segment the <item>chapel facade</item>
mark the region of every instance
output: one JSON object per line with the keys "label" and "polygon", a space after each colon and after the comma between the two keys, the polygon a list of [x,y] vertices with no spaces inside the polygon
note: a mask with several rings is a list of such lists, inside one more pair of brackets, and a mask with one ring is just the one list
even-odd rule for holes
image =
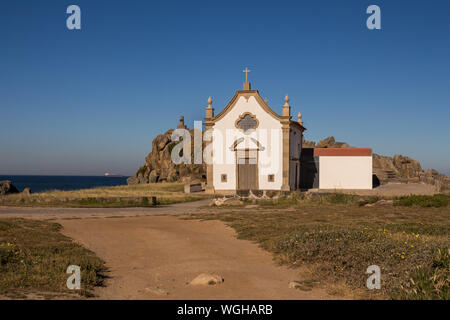
{"label": "chapel facade", "polygon": [[299,189],[372,189],[372,156],[370,148],[302,148],[304,127],[301,112],[296,119],[292,121],[290,101],[286,94],[280,114],[276,113],[261,96],[257,90],[252,90],[248,77],[248,68],[243,71],[246,75],[242,90],[237,91],[226,106],[216,115],[209,97],[204,121],[205,129],[204,140],[206,145],[205,152],[211,156],[206,165],[206,193],[234,194],[240,191],[256,190],[291,191]]}
{"label": "chapel facade", "polygon": [[275,112],[260,95],[257,90],[252,90],[247,76],[250,71],[246,68],[246,80],[243,84],[243,89],[237,91],[224,109],[215,116],[212,104],[213,99],[209,98],[204,121],[206,131],[211,132],[211,138],[207,146],[212,152],[212,160],[207,166],[206,175],[207,179],[206,191],[212,193],[234,193],[238,190],[267,190],[290,191],[300,189],[300,175],[301,165],[300,160],[302,149],[302,137],[305,130],[299,112],[297,121],[291,120],[291,109],[288,95],[284,99],[281,115]]}

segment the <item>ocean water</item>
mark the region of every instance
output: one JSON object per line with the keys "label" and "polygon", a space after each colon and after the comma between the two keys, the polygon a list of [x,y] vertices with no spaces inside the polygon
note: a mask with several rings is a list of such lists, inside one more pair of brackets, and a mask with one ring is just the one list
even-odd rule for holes
{"label": "ocean water", "polygon": [[52,190],[76,190],[104,186],[109,186],[126,185],[126,181],[127,177],[115,177],[93,176],[43,176],[21,175],[14,175],[10,176],[6,175],[0,175],[0,180],[10,180],[15,187],[22,192],[24,188],[29,187],[33,193],[34,193]]}

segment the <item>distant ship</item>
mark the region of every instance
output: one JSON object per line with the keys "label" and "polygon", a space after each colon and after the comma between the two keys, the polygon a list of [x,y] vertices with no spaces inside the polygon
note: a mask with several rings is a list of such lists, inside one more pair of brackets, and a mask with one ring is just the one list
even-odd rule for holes
{"label": "distant ship", "polygon": [[124,176],[119,174],[115,174],[105,173],[104,176],[107,177],[124,177]]}

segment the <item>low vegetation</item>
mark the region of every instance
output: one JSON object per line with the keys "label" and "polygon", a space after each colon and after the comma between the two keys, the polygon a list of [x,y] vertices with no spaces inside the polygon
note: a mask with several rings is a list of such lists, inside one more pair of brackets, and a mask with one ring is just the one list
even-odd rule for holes
{"label": "low vegetation", "polygon": [[249,204],[254,202],[262,206],[269,207],[287,207],[309,205],[319,206],[326,205],[351,205],[364,206],[368,204],[373,204],[381,200],[392,200],[393,205],[398,206],[409,206],[432,207],[447,207],[450,201],[450,194],[422,195],[413,195],[397,197],[391,197],[372,195],[374,196],[364,196],[340,192],[330,193],[302,193],[292,193],[288,195],[273,199],[259,200],[248,200],[244,201],[244,204]]}
{"label": "low vegetation", "polygon": [[[263,248],[273,253],[278,262],[291,266],[306,266],[313,270],[311,282],[319,281],[324,285],[332,283],[342,283],[363,298],[424,299],[449,299],[449,272],[448,251],[450,247],[450,208],[442,205],[449,196],[421,197],[405,197],[393,200],[396,205],[367,207],[361,204],[376,203],[380,198],[363,198],[355,196],[338,194],[323,194],[308,198],[294,198],[280,199],[279,205],[271,205],[266,202],[257,210],[234,208],[219,208],[209,213],[196,214],[191,218],[212,219],[219,219],[227,223],[237,231],[239,238],[255,241]],[[370,291],[366,288],[366,268],[371,265],[379,265],[382,273],[382,290]]]}
{"label": "low vegetation", "polygon": [[450,195],[437,194],[432,196],[414,195],[398,198],[394,203],[394,205],[405,206],[410,206],[433,207],[445,207],[449,205]]}
{"label": "low vegetation", "polygon": [[[161,183],[157,184],[144,184],[125,186],[103,187],[70,191],[63,191],[55,190],[47,192],[28,195],[20,194],[16,194],[0,197],[0,205],[21,206],[51,206],[74,207],[144,207],[158,205],[162,205],[200,200],[210,197],[209,195],[201,194],[184,194],[184,186],[182,183]],[[156,197],[155,201],[152,197]]]}
{"label": "low vegetation", "polygon": [[399,297],[406,299],[434,300],[438,299],[445,300],[450,300],[450,249],[441,248],[436,251],[431,264],[425,267],[418,266],[411,278],[408,286],[401,291]]}
{"label": "low vegetation", "polygon": [[[25,298],[31,296],[36,297],[49,298],[63,294],[69,295],[80,294],[89,297],[92,293],[92,288],[102,284],[105,269],[104,262],[87,249],[73,242],[70,238],[66,237],[59,232],[61,225],[43,221],[19,219],[0,219],[0,295],[15,298]],[[80,266],[81,272],[81,291],[69,290],[66,285],[67,279],[70,275],[65,272],[70,264]]]}

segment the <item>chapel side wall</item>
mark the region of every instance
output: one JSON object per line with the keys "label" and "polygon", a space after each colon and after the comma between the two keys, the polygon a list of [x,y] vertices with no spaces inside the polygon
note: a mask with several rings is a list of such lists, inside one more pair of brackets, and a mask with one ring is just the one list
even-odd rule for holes
{"label": "chapel side wall", "polygon": [[319,189],[372,189],[372,156],[319,156]]}
{"label": "chapel side wall", "polygon": [[[291,190],[295,190],[299,188],[300,182],[300,157],[302,145],[302,134],[301,130],[296,127],[292,127],[290,131],[290,159],[289,178],[290,186]],[[297,171],[295,170],[297,165]],[[297,184],[294,183],[297,181]]]}
{"label": "chapel side wall", "polygon": [[[259,151],[258,156],[258,179],[259,189],[268,190],[280,190],[282,183],[282,145],[283,145],[280,120],[275,119],[262,108],[254,97],[250,96],[247,101],[246,97],[240,96],[234,107],[221,119],[214,124],[213,150],[214,150],[213,178],[215,190],[237,190],[236,161],[236,152],[229,149],[239,137],[254,137],[264,149]],[[234,126],[236,121],[244,112],[249,112],[257,117],[259,124],[258,128],[250,135],[245,135]],[[226,183],[221,181],[222,174],[227,174],[227,179]],[[274,174],[274,182],[269,182],[268,175]],[[227,129],[232,131],[231,137],[226,134]]]}

